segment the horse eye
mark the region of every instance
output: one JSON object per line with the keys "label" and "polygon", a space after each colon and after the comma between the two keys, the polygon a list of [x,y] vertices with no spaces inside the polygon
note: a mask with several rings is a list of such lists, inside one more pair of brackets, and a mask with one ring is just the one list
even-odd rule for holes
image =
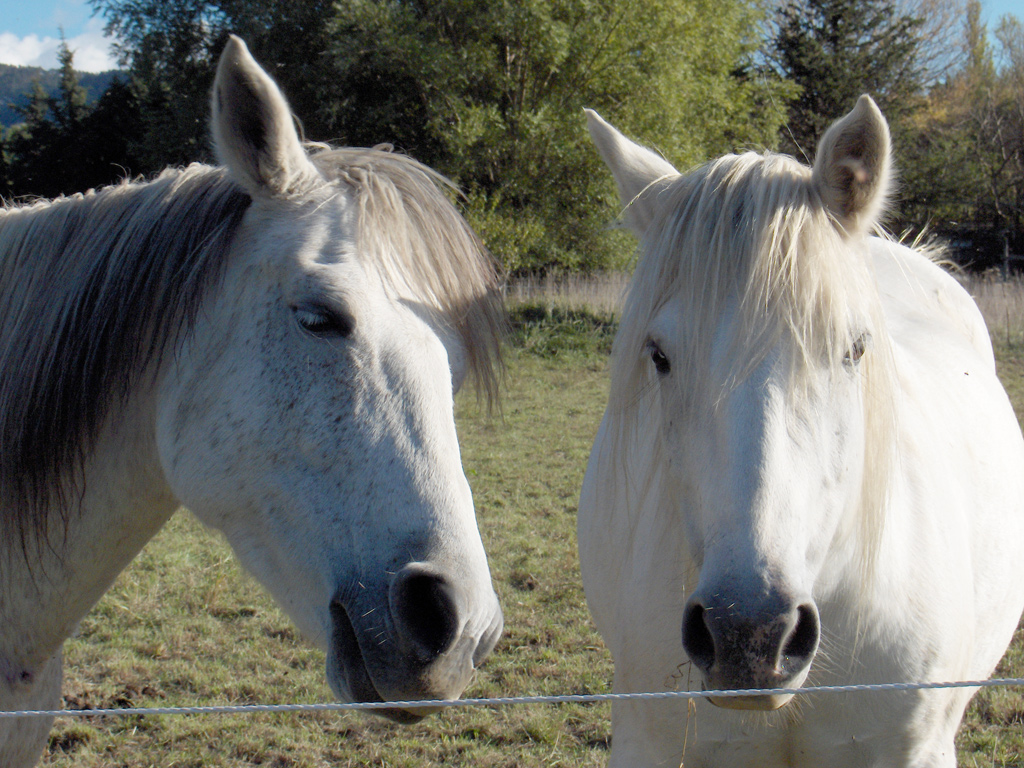
{"label": "horse eye", "polygon": [[354,327],[354,319],[346,313],[339,313],[321,306],[297,306],[292,308],[296,320],[303,329],[315,336],[322,338],[330,338],[335,337],[344,338],[350,336]]}
{"label": "horse eye", "polygon": [[670,361],[655,342],[651,341],[648,344],[648,350],[652,361],[658,374],[662,376],[667,375],[671,370],[671,366]]}
{"label": "horse eye", "polygon": [[870,339],[870,334],[864,333],[859,336],[852,344],[850,348],[844,356],[843,361],[845,365],[853,365],[859,362],[865,353]]}

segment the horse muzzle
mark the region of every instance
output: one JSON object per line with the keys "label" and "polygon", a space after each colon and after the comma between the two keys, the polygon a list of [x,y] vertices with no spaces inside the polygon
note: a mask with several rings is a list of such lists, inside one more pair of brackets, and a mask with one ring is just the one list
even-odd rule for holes
{"label": "horse muzzle", "polygon": [[[330,605],[332,634],[327,663],[327,678],[339,699],[357,702],[407,702],[457,699],[468,685],[478,667],[495,646],[503,628],[503,616],[493,589],[473,604],[465,589],[430,563],[408,563],[393,576],[377,604],[370,604],[364,591],[349,597],[338,594]],[[372,711],[403,723],[416,722],[437,708],[400,706]]]}
{"label": "horse muzzle", "polygon": [[773,596],[746,605],[740,599],[717,598],[705,601],[696,595],[689,600],[684,613],[682,629],[684,651],[701,672],[705,690],[764,690],[769,692],[753,695],[710,697],[711,703],[724,708],[744,710],[774,710],[785,706],[792,697],[791,693],[770,693],[772,689],[799,688],[806,679],[820,640],[820,622],[817,609],[812,601],[798,603]]}

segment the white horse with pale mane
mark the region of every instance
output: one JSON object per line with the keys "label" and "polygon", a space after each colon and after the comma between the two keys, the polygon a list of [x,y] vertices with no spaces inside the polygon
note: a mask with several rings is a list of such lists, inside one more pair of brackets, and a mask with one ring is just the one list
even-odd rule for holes
{"label": "white horse with pale mane", "polygon": [[[230,39],[219,63],[213,94],[213,135],[224,168],[197,166],[166,172],[150,183],[129,183],[66,199],[0,210],[0,640],[0,710],[59,709],[62,643],[121,571],[181,504],[223,534],[245,566],[263,583],[306,635],[326,650],[326,677],[338,697],[352,702],[457,698],[501,633],[502,622],[461,461],[453,414],[453,395],[469,372],[492,394],[503,319],[493,263],[450,202],[440,177],[410,159],[378,150],[304,148],[282,94],[237,38]],[[32,767],[46,744],[49,718],[0,718],[0,767]],[[426,713],[395,708],[385,714],[406,722]]]}
{"label": "white horse with pale mane", "polygon": [[626,222],[642,241],[614,348],[610,401],[591,455],[579,504],[579,547],[588,604],[615,661],[615,691],[768,689],[742,698],[615,702],[611,765],[713,767],[954,768],[954,736],[973,689],[805,695],[774,695],[770,690],[832,684],[974,680],[989,676],[1008,645],[1024,606],[1024,441],[1008,399],[998,380],[986,327],[974,303],[955,281],[923,253],[874,235],[890,184],[890,138],[885,119],[867,96],[822,138],[812,169],[776,153],[729,155],[681,175],[657,155],[632,143],[591,111],[590,133],[619,186]]}

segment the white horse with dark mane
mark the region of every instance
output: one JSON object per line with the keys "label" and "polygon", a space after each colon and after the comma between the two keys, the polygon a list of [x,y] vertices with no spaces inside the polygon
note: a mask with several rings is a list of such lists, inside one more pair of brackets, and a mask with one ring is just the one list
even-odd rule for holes
{"label": "white horse with dark mane", "polygon": [[[381,151],[303,147],[282,94],[237,38],[231,38],[220,61],[213,93],[213,134],[223,167],[189,166],[145,183],[127,183],[79,196],[0,211],[0,672],[0,710],[59,709],[62,644],[113,580],[181,504],[223,534],[245,566],[264,584],[306,635],[326,650],[328,683],[342,700],[388,701],[457,698],[500,635],[502,622],[459,456],[452,397],[468,372],[493,396],[503,318],[493,263],[450,202],[440,177],[410,159]],[[0,767],[31,767],[45,747],[49,718],[0,718]],[[386,713],[400,721],[415,720],[425,712],[394,709]]]}
{"label": "white horse with dark mane", "polygon": [[761,695],[705,700],[625,701],[613,704],[612,766],[860,768],[869,767],[954,768],[954,736],[973,689],[784,696],[772,690],[810,685],[973,680],[989,676],[1008,645],[1024,606],[1024,441],[1007,397],[998,380],[986,327],[973,301],[949,275],[921,252],[874,235],[890,184],[890,140],[886,121],[867,96],[822,138],[812,169],[776,153],[729,155],[682,175],[657,155],[630,142],[594,113],[588,113],[591,135],[619,185],[626,222],[640,238],[640,251],[613,351],[611,398],[590,458],[580,502],[579,542],[586,596],[595,621],[615,660],[615,691],[762,689]]}

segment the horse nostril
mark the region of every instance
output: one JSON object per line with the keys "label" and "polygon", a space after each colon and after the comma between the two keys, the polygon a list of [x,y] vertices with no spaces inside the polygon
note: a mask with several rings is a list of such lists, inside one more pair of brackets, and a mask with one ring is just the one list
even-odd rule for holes
{"label": "horse nostril", "polygon": [[691,603],[684,611],[682,630],[683,636],[682,640],[684,649],[691,660],[701,670],[706,673],[713,667],[715,658],[715,650],[713,637],[707,625],[705,608],[699,603]]}
{"label": "horse nostril", "polygon": [[801,667],[807,664],[816,652],[820,636],[820,627],[817,609],[811,604],[804,604],[797,607],[797,620],[795,626],[783,645],[781,659],[782,665]]}
{"label": "horse nostril", "polygon": [[458,590],[443,576],[424,564],[413,563],[404,567],[396,576],[392,584],[390,598],[392,613],[400,635],[414,646],[428,659],[434,658],[449,650],[460,632],[460,603]]}

